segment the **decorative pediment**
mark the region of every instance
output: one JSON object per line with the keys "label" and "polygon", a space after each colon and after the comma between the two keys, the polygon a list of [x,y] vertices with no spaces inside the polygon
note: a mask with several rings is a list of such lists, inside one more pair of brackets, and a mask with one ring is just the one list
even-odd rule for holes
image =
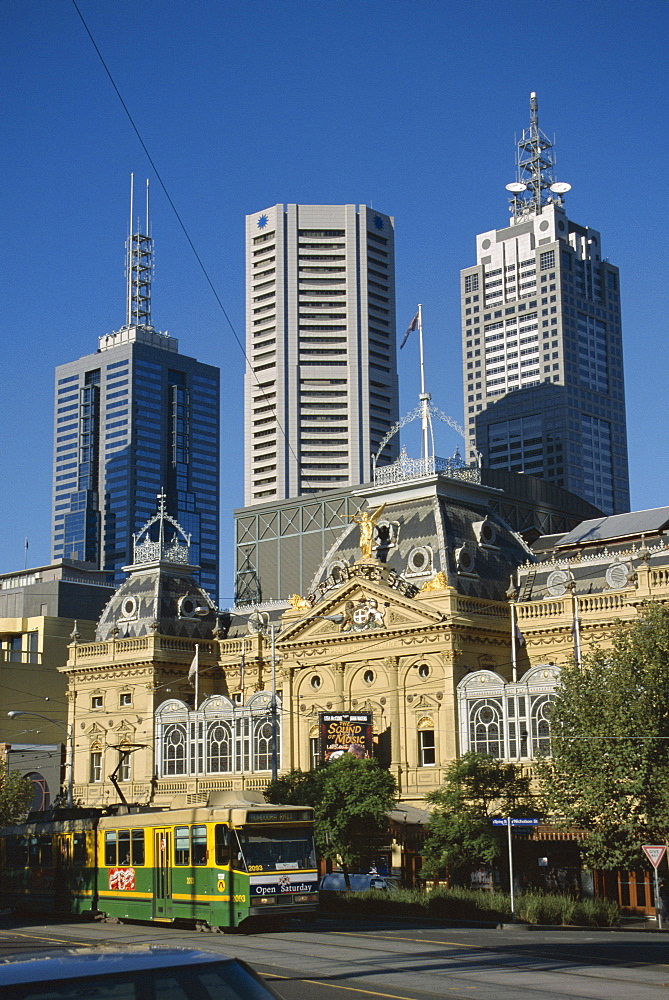
{"label": "decorative pediment", "polygon": [[283,617],[284,625],[276,640],[278,648],[291,646],[296,643],[346,641],[363,634],[379,634],[397,629],[421,629],[443,622],[443,615],[431,607],[423,600],[418,601],[401,594],[385,581],[365,581],[355,577],[346,580],[337,590],[294,621],[290,621],[290,612]]}

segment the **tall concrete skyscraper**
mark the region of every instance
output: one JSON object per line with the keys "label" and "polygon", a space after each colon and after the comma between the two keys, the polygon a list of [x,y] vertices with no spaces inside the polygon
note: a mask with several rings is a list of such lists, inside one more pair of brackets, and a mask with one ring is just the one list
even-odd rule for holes
{"label": "tall concrete skyscraper", "polygon": [[629,491],[618,269],[603,256],[600,232],[569,220],[563,202],[571,185],[555,181],[552,143],[539,128],[537,97],[530,95],[530,124],[518,142],[517,179],[506,186],[510,194],[510,224],[476,236],[477,263],[461,271],[463,370],[468,458],[474,459],[478,451],[485,466],[523,472],[557,483],[609,513],[629,511]]}
{"label": "tall concrete skyscraper", "polygon": [[199,566],[199,583],[217,600],[219,572],[219,369],[178,353],[178,340],[154,329],[151,322],[151,285],[153,266],[153,242],[149,235],[147,185],[147,224],[144,232],[131,221],[127,246],[126,322],[119,331],[100,337],[97,352],[56,368],[52,541],[52,560],[73,559],[113,572],[116,582],[123,580],[122,567],[132,562],[132,536],[155,514],[158,494],[165,494],[167,511],[191,537],[191,560]]}
{"label": "tall concrete skyscraper", "polygon": [[[245,505],[249,505],[367,482],[371,475],[371,458],[398,417],[394,271],[394,219],[364,206],[276,205],[246,217],[246,342],[247,364],[245,379]],[[378,461],[383,465],[398,456],[396,436],[383,449]]]}

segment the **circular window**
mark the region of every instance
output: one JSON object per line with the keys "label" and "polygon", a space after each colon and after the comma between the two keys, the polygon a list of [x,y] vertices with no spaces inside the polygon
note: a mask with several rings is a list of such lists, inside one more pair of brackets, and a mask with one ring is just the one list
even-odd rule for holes
{"label": "circular window", "polygon": [[458,565],[460,569],[466,572],[471,570],[473,567],[473,559],[471,554],[468,550],[463,548],[458,554],[457,559]]}
{"label": "circular window", "polygon": [[421,664],[418,669],[418,675],[422,678],[426,678],[429,676],[430,672],[429,666],[426,664]]}
{"label": "circular window", "polygon": [[628,582],[628,578],[630,570],[628,565],[621,563],[613,563],[608,568],[606,572],[606,580],[610,588],[615,589],[620,589],[626,587]]}
{"label": "circular window", "polygon": [[491,545],[495,543],[496,534],[494,526],[486,520],[481,527],[481,541],[485,544]]}
{"label": "circular window", "polygon": [[364,683],[370,684],[374,683],[375,675],[372,670],[366,670],[363,676]]}
{"label": "circular window", "polygon": [[181,599],[179,606],[179,612],[180,616],[189,618],[195,615],[197,607],[196,601],[191,596],[186,596]]}
{"label": "circular window", "polygon": [[491,708],[484,706],[480,711],[480,720],[485,724],[489,724],[495,719],[495,715]]}
{"label": "circular window", "polygon": [[560,597],[565,594],[569,580],[569,574],[563,570],[557,570],[550,573],[546,582],[546,587],[548,592],[551,597]]}
{"label": "circular window", "polygon": [[426,574],[431,572],[432,560],[432,552],[430,548],[426,546],[421,546],[415,548],[410,551],[407,562],[409,572],[416,575]]}
{"label": "circular window", "polygon": [[483,250],[487,250],[489,249],[491,245],[491,241],[488,239],[484,239],[482,242],[481,246]]}
{"label": "circular window", "polygon": [[123,601],[122,608],[122,616],[125,618],[132,618],[136,616],[137,612],[137,599],[134,597],[128,597]]}
{"label": "circular window", "polygon": [[318,675],[314,675],[311,679],[310,683],[312,687],[316,690],[320,688],[322,683],[321,677]]}
{"label": "circular window", "polygon": [[539,228],[540,228],[541,231],[546,231],[549,227],[549,223],[547,220],[543,220],[540,224]]}
{"label": "circular window", "polygon": [[561,219],[558,223],[558,228],[560,231],[564,231],[565,229],[565,224]]}

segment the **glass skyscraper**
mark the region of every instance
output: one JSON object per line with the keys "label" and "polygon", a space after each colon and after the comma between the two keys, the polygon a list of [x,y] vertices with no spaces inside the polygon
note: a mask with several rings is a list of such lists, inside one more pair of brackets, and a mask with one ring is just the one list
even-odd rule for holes
{"label": "glass skyscraper", "polygon": [[629,495],[619,278],[618,269],[603,256],[600,232],[569,220],[563,200],[571,185],[554,180],[552,143],[539,128],[536,94],[530,96],[530,125],[518,143],[517,180],[509,184],[511,217],[508,226],[477,235],[477,263],[461,272],[463,370],[467,456],[471,461],[479,455],[484,466],[528,473],[570,490],[608,514],[629,511]]}
{"label": "glass skyscraper", "polygon": [[158,494],[165,493],[167,510],[191,537],[191,554],[202,587],[217,601],[219,576],[219,459],[220,441],[219,369],[178,353],[178,341],[153,329],[150,320],[151,239],[136,231],[128,239],[128,303],[126,324],[119,331],[100,338],[98,352],[56,368],[52,538],[52,560],[73,559],[111,572],[118,584],[125,578],[121,569],[132,561],[132,537],[155,514]]}

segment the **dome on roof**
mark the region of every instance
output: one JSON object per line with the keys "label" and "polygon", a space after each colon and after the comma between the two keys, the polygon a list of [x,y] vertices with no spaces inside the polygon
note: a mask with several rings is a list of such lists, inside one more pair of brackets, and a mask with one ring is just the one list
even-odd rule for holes
{"label": "dome on roof", "polygon": [[96,639],[103,642],[115,634],[125,638],[155,633],[193,638],[211,638],[218,623],[217,610],[209,596],[199,585],[194,577],[197,567],[190,564],[190,538],[176,521],[166,511],[164,494],[159,494],[159,510],[134,537],[134,557],[132,566],[125,567],[128,577],[107,604],[97,626]]}

